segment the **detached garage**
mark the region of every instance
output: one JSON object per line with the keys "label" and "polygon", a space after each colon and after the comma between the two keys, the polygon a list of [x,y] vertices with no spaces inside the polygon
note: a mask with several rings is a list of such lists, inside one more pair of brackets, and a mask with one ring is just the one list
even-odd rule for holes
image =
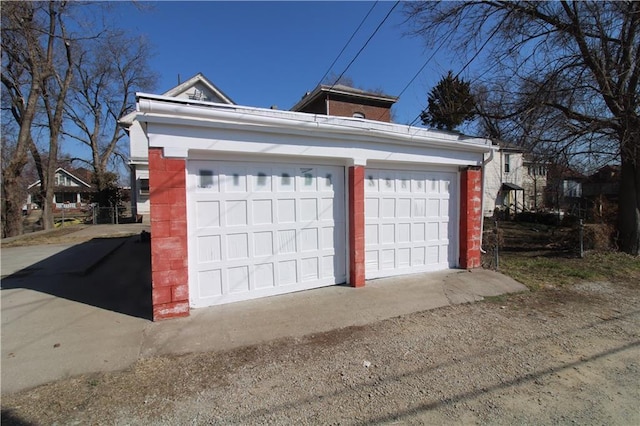
{"label": "detached garage", "polygon": [[149,146],[149,193],[151,209],[152,265],[154,320],[187,315],[191,309],[345,283],[358,288],[367,279],[459,267],[468,268],[480,266],[481,168],[483,155],[492,148],[488,140],[375,121],[235,106],[140,94],[134,124],[139,130],[130,135]]}

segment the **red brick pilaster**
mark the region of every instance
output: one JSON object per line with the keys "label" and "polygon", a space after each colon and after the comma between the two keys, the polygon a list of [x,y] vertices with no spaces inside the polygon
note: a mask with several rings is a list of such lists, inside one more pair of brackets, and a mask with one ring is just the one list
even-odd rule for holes
{"label": "red brick pilaster", "polygon": [[153,321],[189,315],[187,232],[186,209],[186,164],[184,159],[166,159],[161,148],[149,148],[149,194],[151,214],[151,241]]}
{"label": "red brick pilaster", "polygon": [[348,183],[349,199],[348,206],[349,228],[349,282],[352,287],[361,287],[365,285],[365,247],[364,232],[365,228],[364,193],[364,166],[350,166],[348,174]]}
{"label": "red brick pilaster", "polygon": [[469,167],[461,171],[460,178],[460,247],[460,267],[466,269],[481,267],[481,255],[480,251],[482,235],[481,225],[482,205],[482,171],[480,167]]}

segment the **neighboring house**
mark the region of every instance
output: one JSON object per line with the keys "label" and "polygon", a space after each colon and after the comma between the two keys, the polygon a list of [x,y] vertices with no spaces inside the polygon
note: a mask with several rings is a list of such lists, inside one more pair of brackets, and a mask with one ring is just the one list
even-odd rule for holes
{"label": "neighboring house", "polygon": [[586,179],[583,183],[583,197],[590,202],[589,207],[593,208],[592,213],[597,219],[612,213],[610,207],[616,208],[619,201],[620,179],[620,165],[608,165],[603,167]]}
{"label": "neighboring house", "polygon": [[[90,183],[91,179],[91,172],[85,169],[81,168],[75,170],[71,169],[57,168],[54,177],[54,186],[53,204],[54,210],[84,209],[89,205],[92,194],[96,192],[96,188]],[[39,196],[40,179],[28,186],[27,209],[42,208],[43,204]]]}
{"label": "neighboring house", "polygon": [[311,92],[307,92],[299,102],[291,108],[291,111],[311,113],[315,114],[357,118],[364,119],[387,122],[391,122],[391,107],[399,98],[383,94],[370,92],[343,85],[337,85],[333,86],[325,85],[319,85]]}
{"label": "neighboring house", "polygon": [[532,154],[526,153],[523,156],[523,163],[524,171],[522,188],[523,186],[525,197],[525,209],[532,211],[539,211],[545,209],[546,205],[544,199],[545,189],[547,185],[547,176],[549,164],[545,161],[537,158]]}
{"label": "neighboring house", "polygon": [[545,191],[545,204],[555,210],[567,212],[578,212],[585,208],[583,193],[583,183],[586,179],[584,175],[566,166],[554,165],[549,167],[548,173],[547,184]]}
{"label": "neighboring house", "polygon": [[152,298],[154,320],[188,315],[191,308],[223,304],[343,283],[360,288],[367,279],[451,268],[480,268],[482,171],[484,155],[493,149],[489,140],[371,120],[373,110],[360,109],[366,119],[334,116],[332,93],[321,88],[317,92],[328,93],[329,116],[213,103],[174,97],[138,94],[137,112],[129,120],[130,142],[139,159],[148,159],[149,193],[151,220]]}
{"label": "neighboring house", "polygon": [[[148,220],[150,211],[149,194],[148,147],[144,138],[137,137],[145,132],[140,123],[133,120],[137,112],[133,112],[119,119],[120,125],[126,130],[130,138],[130,155],[129,162],[131,174],[131,203],[133,216],[138,217],[146,223]],[[233,101],[202,74],[198,74],[164,93],[163,96],[197,102],[210,102],[234,105]]]}
{"label": "neighboring house", "polygon": [[501,141],[494,141],[495,150],[485,155],[484,175],[483,212],[485,217],[493,216],[497,211],[503,214],[514,214],[523,210],[527,206],[524,186],[528,169],[525,165],[524,156],[525,150],[518,146]]}
{"label": "neighboring house", "polygon": [[585,198],[594,199],[600,197],[604,197],[611,201],[617,201],[619,192],[620,182],[620,166],[616,165],[608,165],[603,167],[593,174],[586,178],[582,185],[583,189],[583,195]]}

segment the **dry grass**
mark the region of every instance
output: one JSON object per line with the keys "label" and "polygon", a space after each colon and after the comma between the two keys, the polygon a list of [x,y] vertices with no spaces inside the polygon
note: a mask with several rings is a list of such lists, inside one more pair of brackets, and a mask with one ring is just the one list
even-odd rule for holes
{"label": "dry grass", "polygon": [[1,243],[1,247],[5,248],[9,247],[26,246],[45,244],[54,244],[66,242],[73,240],[69,235],[86,228],[88,225],[78,224],[69,225],[46,232],[40,232],[24,235],[17,239]]}
{"label": "dry grass", "polygon": [[[579,251],[571,228],[561,228],[547,227],[534,224],[509,222],[500,224],[499,271],[510,276],[529,287],[533,291],[545,288],[556,288],[584,281],[607,281],[640,287],[640,259],[626,254],[607,250],[605,245],[596,243],[597,247],[605,249],[586,251],[584,259],[578,256]],[[490,250],[485,256],[485,267],[494,267],[494,251]],[[484,239],[490,244],[496,237]],[[606,238],[597,236],[600,241]],[[605,229],[602,234],[607,234]]]}

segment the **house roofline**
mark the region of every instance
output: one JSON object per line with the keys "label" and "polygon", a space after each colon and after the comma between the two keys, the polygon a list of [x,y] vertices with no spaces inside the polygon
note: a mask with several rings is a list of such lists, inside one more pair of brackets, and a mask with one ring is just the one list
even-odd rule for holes
{"label": "house roofline", "polygon": [[[58,172],[59,171],[61,171],[65,173],[81,183],[87,187],[89,188],[93,187],[89,184],[88,184],[81,179],[75,175],[69,172],[63,168],[59,167],[55,170],[54,174]],[[38,180],[27,187],[27,189],[30,189],[40,184],[41,180],[39,178]]]}
{"label": "house roofline", "polygon": [[378,94],[342,85],[328,86],[330,85],[319,85],[312,91],[305,94],[290,110],[293,111],[299,111],[320,97],[320,95],[324,93],[358,97],[362,99],[384,103],[388,103],[391,107],[399,98],[382,94]]}
{"label": "house roofline", "polygon": [[279,132],[300,132],[319,131],[321,137],[343,139],[348,138],[391,143],[423,146],[427,145],[447,149],[485,153],[495,149],[487,139],[397,124],[346,117],[327,116],[307,113],[259,108],[180,99],[141,93],[137,94],[139,112],[136,119],[142,122],[173,122],[179,119],[188,119],[201,126],[209,127],[214,126],[248,126],[265,130],[269,128],[277,128]]}
{"label": "house roofline", "polygon": [[[200,72],[194,76],[165,92],[160,96],[174,97],[185,90],[190,86],[198,82],[202,83],[217,96],[223,100],[225,104],[235,105],[236,103],[227,95]],[[134,110],[118,119],[118,124],[127,130],[134,120],[137,113],[138,112]]]}

